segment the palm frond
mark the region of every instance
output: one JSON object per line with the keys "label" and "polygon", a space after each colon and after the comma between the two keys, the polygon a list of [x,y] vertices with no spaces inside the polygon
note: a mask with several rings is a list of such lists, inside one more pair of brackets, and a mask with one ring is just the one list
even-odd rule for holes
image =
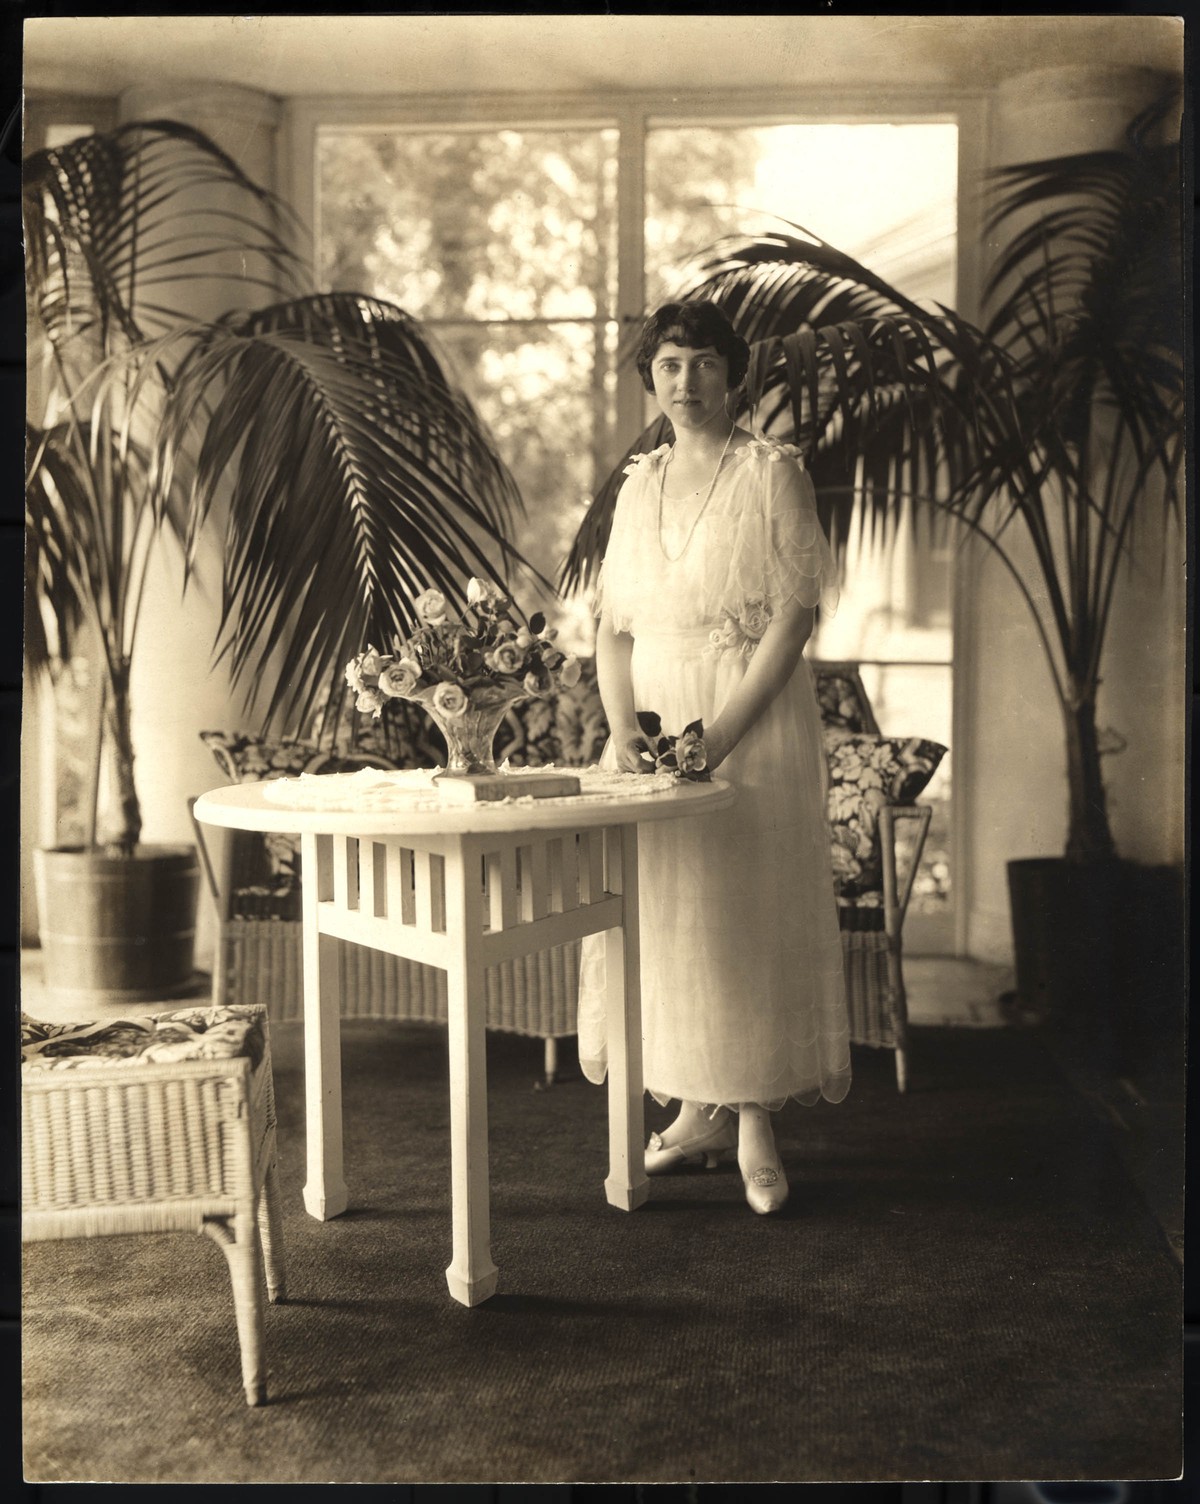
{"label": "palm frond", "polygon": [[220,637],[235,683],[244,683],[272,652],[283,653],[265,718],[303,719],[345,661],[367,641],[383,643],[415,626],[414,598],[431,585],[462,603],[466,577],[474,573],[504,584],[509,564],[520,559],[507,540],[522,503],[517,487],[469,400],[450,381],[427,334],[400,308],[356,293],[319,295],[177,333],[147,350],[149,360],[163,357],[168,347],[186,344],[160,424],[153,493],[158,511],[165,509],[181,454],[197,440],[189,499],[189,565],[221,486],[229,488]]}
{"label": "palm frond", "polygon": [[[176,121],[138,121],[29,155],[24,162],[23,191],[31,313],[51,342],[60,348],[80,339],[91,340],[105,354],[187,319],[185,309],[154,304],[144,292],[165,282],[185,283],[224,272],[277,291],[295,282],[301,265],[285,238],[295,219],[280,200],[252,182],[232,158],[200,132]],[[216,188],[239,195],[234,203],[215,201],[209,190]]]}

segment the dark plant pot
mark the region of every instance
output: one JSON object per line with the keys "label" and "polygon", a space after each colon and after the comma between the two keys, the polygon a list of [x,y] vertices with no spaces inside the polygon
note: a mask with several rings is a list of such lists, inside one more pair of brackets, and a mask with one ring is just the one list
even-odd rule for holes
{"label": "dark plant pot", "polygon": [[194,945],[200,868],[193,848],[182,846],[140,846],[132,857],[111,856],[99,851],[80,848],[39,849],[33,852],[45,983],[62,1001],[139,1003],[172,998],[190,990],[194,982]]}
{"label": "dark plant pot", "polygon": [[1170,868],[1152,868],[1122,861],[1077,865],[1058,857],[1009,862],[1008,873],[1017,990],[1024,1011],[1041,1020],[1080,1065],[1113,1079],[1168,1067],[1172,1056],[1182,1059],[1183,907],[1181,874]]}

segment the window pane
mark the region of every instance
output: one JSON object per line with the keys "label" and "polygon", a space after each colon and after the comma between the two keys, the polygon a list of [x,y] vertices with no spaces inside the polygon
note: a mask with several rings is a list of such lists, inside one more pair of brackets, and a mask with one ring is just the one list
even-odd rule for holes
{"label": "window pane", "polygon": [[[511,541],[547,577],[554,581],[592,496],[596,444],[603,442],[602,428],[615,384],[616,326],[560,323],[527,325],[442,325],[436,334],[452,363],[454,376],[465,389],[494,434],[500,452],[517,477],[528,511]],[[544,597],[545,590],[525,581],[531,599]]]}
{"label": "window pane", "polygon": [[646,299],[651,308],[671,294],[670,268],[720,233],[779,227],[774,215],[800,226],[860,260],[914,299],[935,299],[953,306],[957,191],[957,126],[943,123],[887,124],[821,124],[744,127],[667,127],[651,129],[647,143]]}
{"label": "window pane", "polygon": [[615,310],[616,249],[615,236],[616,132],[539,130],[425,131],[324,129],[317,137],[318,276],[325,288],[373,292],[423,319],[609,318]]}
{"label": "window pane", "polygon": [[[778,231],[782,219],[850,254],[916,301],[955,303],[958,128],[953,124],[796,124],[763,126],[662,126],[649,131],[647,146],[646,299],[651,308],[673,294],[673,277],[691,255],[722,234]],[[820,622],[811,651],[816,658],[858,661],[882,731],[951,744],[951,666],[950,557],[943,539],[904,523],[885,546],[859,533],[848,539],[842,601],[835,617]],[[913,950],[945,950],[954,946],[951,860],[951,769],[948,755],[921,798],[935,810],[906,923],[906,944]],[[899,823],[897,856],[903,869],[912,833],[906,822]]]}
{"label": "window pane", "polygon": [[47,126],[45,134],[45,148],[50,149],[59,148],[83,137],[94,135],[97,129],[95,125],[88,123],[52,123]]}

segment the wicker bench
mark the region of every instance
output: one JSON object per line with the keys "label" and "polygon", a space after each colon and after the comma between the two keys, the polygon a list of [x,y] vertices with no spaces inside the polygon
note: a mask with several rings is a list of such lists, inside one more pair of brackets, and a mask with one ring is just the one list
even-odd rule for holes
{"label": "wicker bench", "polygon": [[[830,834],[854,1043],[895,1050],[898,1086],[906,1087],[907,1010],[902,967],[902,927],[930,820],[930,809],[915,802],[946,750],[935,742],[882,736],[855,662],[813,662],[830,768]],[[218,940],[214,971],[214,1000],[269,1003],[274,1018],[301,1018],[302,1006],[298,853],[286,838],[228,833],[218,861],[207,860],[203,833],[196,827],[218,909]],[[420,707],[396,699],[379,722],[347,712],[324,739],[274,741],[213,731],[202,735],[229,782],[373,766],[431,766],[444,759],[440,737]],[[579,947],[571,945],[488,970],[487,1027],[544,1039],[546,1083],[554,1080],[556,1040],[576,1033]],[[608,734],[592,662],[586,660],[580,684],[552,701],[529,700],[511,709],[497,739],[497,754],[517,765],[584,765],[598,759]],[[339,942],[338,959],[343,1016],[446,1022],[445,975],[400,959]],[[897,858],[897,827],[912,826],[903,861]]]}
{"label": "wicker bench", "polygon": [[53,1024],[22,1018],[22,1238],[26,1241],[174,1231],[204,1232],[222,1248],[231,1274],[245,1396],[249,1405],[262,1405],[266,1397],[263,1284],[272,1303],[285,1297],[284,1258],[276,1175],[276,1130],[268,1024],[264,1008],[189,1009],[104,1024]]}

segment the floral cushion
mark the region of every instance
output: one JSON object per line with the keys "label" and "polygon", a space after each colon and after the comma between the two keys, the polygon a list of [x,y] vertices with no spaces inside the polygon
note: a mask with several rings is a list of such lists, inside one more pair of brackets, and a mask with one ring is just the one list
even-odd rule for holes
{"label": "floral cushion", "polygon": [[386,702],[378,718],[355,710],[354,698],[340,684],[335,691],[340,697],[337,717],[328,712],[328,692],[318,699],[309,728],[313,744],[325,748],[353,749],[354,754],[374,754],[381,760],[377,765],[401,768],[432,766],[444,761],[445,744],[435,725],[419,704],[396,698]]}
{"label": "floral cushion", "polygon": [[814,678],[822,727],[865,733],[873,730],[874,720],[861,683],[855,672],[814,665]]}
{"label": "floral cushion", "polygon": [[213,754],[224,774],[234,783],[298,775],[306,769],[319,750],[314,744],[296,740],[275,740],[239,733],[230,734],[220,731],[202,731],[199,736]]}
{"label": "floral cushion", "polygon": [[[199,735],[212,752],[224,774],[233,782],[266,780],[308,773],[352,772],[364,767],[395,768],[398,764],[379,750],[364,748],[338,750],[295,739],[276,740],[247,734],[204,731]],[[300,856],[297,837],[271,833],[257,839],[247,867],[240,871],[232,908],[232,918],[299,918]]]}
{"label": "floral cushion", "polygon": [[[840,908],[878,908],[883,902],[883,863],[878,836],[878,818],[884,805],[909,805],[927,785],[947,751],[942,744],[917,737],[886,737],[829,726],[826,730],[826,754],[829,759],[829,798],[830,849],[833,857],[833,881]],[[844,916],[841,928],[854,928],[849,916]]]}
{"label": "floral cushion", "polygon": [[516,766],[572,765],[586,766],[598,761],[608,735],[608,728],[598,690],[594,659],[581,659],[581,674],[576,686],[562,689],[548,699],[531,699],[514,706],[497,738],[496,755],[501,759],[506,757]]}
{"label": "floral cushion", "polygon": [[266,1052],[262,1009],[253,1007],[229,1006],[213,1008],[192,1008],[152,1016],[103,1022],[49,1023],[21,1014],[21,1064],[43,1068],[65,1069],[98,1065],[124,1066],[247,1057],[256,1068]]}
{"label": "floral cushion", "polygon": [[930,781],[947,749],[935,742],[917,738],[904,739],[848,731],[837,726],[826,728],[824,736],[829,769],[828,808],[835,886],[839,905],[877,907],[882,904],[882,862],[878,836],[878,810],[886,804],[904,804],[913,802]]}

